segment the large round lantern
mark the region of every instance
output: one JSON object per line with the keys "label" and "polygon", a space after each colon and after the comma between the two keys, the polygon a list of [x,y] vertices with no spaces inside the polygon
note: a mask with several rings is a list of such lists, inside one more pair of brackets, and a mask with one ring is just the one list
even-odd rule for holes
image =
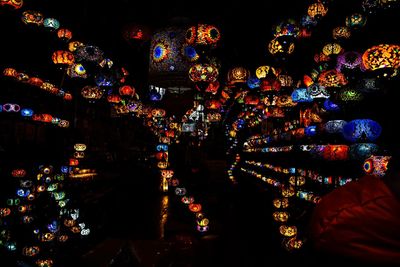
{"label": "large round lantern", "polygon": [[22,7],[23,5],[23,0],[0,0],[0,6],[9,6],[14,9],[18,9]]}
{"label": "large round lantern", "polygon": [[198,25],[190,27],[186,32],[185,38],[187,43],[193,45],[216,45],[218,41],[219,41],[221,37],[220,32],[217,27],[216,27],[212,25],[202,24],[198,24]]}
{"label": "large round lantern", "polygon": [[356,144],[352,144],[350,147],[350,157],[351,159],[364,160],[377,153],[379,149],[379,148],[376,144],[372,143],[358,143]]}
{"label": "large round lantern", "polygon": [[227,78],[227,82],[230,84],[242,83],[246,83],[246,82],[250,76],[250,71],[242,67],[236,67],[234,68],[229,70],[228,73]]}
{"label": "large round lantern", "polygon": [[22,14],[21,20],[26,24],[32,24],[39,25],[37,26],[43,25],[44,18],[43,14],[37,11],[33,11],[29,10],[30,11],[24,11]]}
{"label": "large round lantern", "polygon": [[297,227],[295,226],[291,226],[283,225],[279,227],[279,231],[281,235],[288,237],[292,237],[296,235],[297,233]]}
{"label": "large round lantern", "polygon": [[196,213],[196,212],[200,212],[202,209],[202,208],[201,204],[190,203],[188,207],[190,211]]}
{"label": "large round lantern", "polygon": [[127,85],[126,85],[119,87],[119,94],[123,96],[133,96],[135,93],[135,88],[131,86]]}
{"label": "large round lantern", "polygon": [[52,58],[54,64],[65,64],[70,65],[74,63],[75,61],[74,55],[70,52],[68,51],[58,50],[53,53]]}
{"label": "large round lantern", "polygon": [[58,38],[63,39],[61,40],[70,41],[68,40],[72,39],[72,32],[68,29],[64,28],[60,28],[59,30],[58,28],[57,34]]}
{"label": "large round lantern", "polygon": [[279,75],[279,71],[273,67],[264,65],[266,66],[261,66],[256,69],[256,77],[259,79],[263,79],[269,77],[276,77]]}
{"label": "large round lantern", "polygon": [[3,74],[4,76],[16,78],[18,76],[18,72],[13,68],[5,68],[3,72]]}
{"label": "large round lantern", "polygon": [[278,212],[274,212],[273,215],[274,220],[278,222],[286,222],[289,218],[289,213],[285,211],[276,211]]}
{"label": "large round lantern", "polygon": [[346,26],[352,29],[357,29],[363,27],[366,23],[367,19],[366,16],[360,13],[355,13],[347,17],[346,18],[345,23],[346,21]]}
{"label": "large round lantern", "polygon": [[322,52],[327,56],[333,55],[337,55],[341,53],[342,49],[342,47],[337,43],[328,43],[323,47]]}
{"label": "large round lantern", "polygon": [[366,159],[363,165],[363,169],[365,173],[371,175],[379,177],[383,177],[386,173],[388,169],[388,164],[391,158],[391,156],[370,156],[370,157]]}
{"label": "large round lantern", "polygon": [[282,54],[287,54],[289,55],[293,53],[295,47],[294,43],[290,40],[286,39],[287,38],[284,39],[280,37],[281,38],[276,38],[270,41],[268,48],[269,52],[273,55]]}
{"label": "large round lantern", "polygon": [[365,51],[362,57],[363,64],[367,70],[375,70],[379,69],[390,68],[394,69],[400,67],[400,45],[380,44],[381,45],[374,46]]}
{"label": "large round lantern", "polygon": [[339,87],[347,84],[347,82],[348,82],[343,74],[335,69],[331,70],[328,70],[323,72],[319,75],[318,80],[319,84],[325,87]]}
{"label": "large round lantern", "polygon": [[[73,42],[69,44],[69,49],[75,49],[74,53],[76,57],[77,61],[84,61],[95,62],[99,63],[100,62],[104,59],[103,57],[104,53],[99,47],[92,45],[83,45],[82,43],[78,42]],[[73,47],[70,46],[74,43]]]}
{"label": "large round lantern", "polygon": [[354,69],[359,68],[363,70],[362,61],[362,56],[360,53],[352,51],[350,51],[339,55],[337,58],[337,65],[336,69],[339,71],[341,71],[343,69],[347,69],[351,70]]}
{"label": "large round lantern", "polygon": [[312,18],[318,19],[326,15],[328,11],[328,8],[321,3],[322,2],[317,2],[310,5],[309,6],[307,12],[308,15]]}
{"label": "large round lantern", "polygon": [[217,67],[211,64],[195,64],[190,68],[189,72],[189,76],[190,80],[197,83],[200,82],[206,82],[207,84],[216,81],[218,77],[218,71]]}
{"label": "large round lantern", "polygon": [[98,100],[103,96],[104,92],[105,91],[96,86],[85,86],[81,91],[81,95],[85,98],[89,100]]}
{"label": "large round lantern", "polygon": [[296,103],[307,102],[312,102],[313,100],[313,99],[308,93],[307,89],[305,88],[299,88],[295,90],[294,90],[291,95],[292,101]]}
{"label": "large round lantern", "polygon": [[346,160],[349,158],[349,146],[345,145],[326,145],[323,151],[323,157],[324,159],[329,161]]}
{"label": "large round lantern", "polygon": [[368,119],[358,119],[348,122],[343,128],[343,135],[345,139],[351,142],[364,141],[374,141],[380,136],[382,129],[380,125],[375,121]]}
{"label": "large round lantern", "polygon": [[47,28],[51,30],[55,30],[59,29],[60,25],[60,23],[57,19],[53,18],[46,18],[45,20],[44,18],[43,25],[46,29]]}
{"label": "large round lantern", "polygon": [[331,121],[327,121],[324,126],[325,131],[331,134],[337,133],[341,133],[343,129],[343,127],[348,123],[344,120],[329,120]]}

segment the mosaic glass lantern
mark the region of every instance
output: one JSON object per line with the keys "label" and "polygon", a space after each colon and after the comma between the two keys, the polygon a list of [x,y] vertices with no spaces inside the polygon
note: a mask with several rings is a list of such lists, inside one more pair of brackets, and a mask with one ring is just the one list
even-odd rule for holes
{"label": "mosaic glass lantern", "polygon": [[290,36],[296,38],[299,36],[300,29],[298,25],[295,20],[291,19],[287,19],[289,20],[283,21],[277,25],[273,26],[273,34],[275,38],[283,36]]}
{"label": "mosaic glass lantern", "polygon": [[291,95],[292,101],[295,102],[299,103],[304,102],[312,102],[313,100],[308,93],[308,92],[306,88],[299,88],[295,90],[294,90]]}
{"label": "mosaic glass lantern", "polygon": [[329,98],[330,96],[330,95],[324,86],[321,85],[317,83],[314,83],[307,87],[307,93],[312,99]]}
{"label": "mosaic glass lantern", "polygon": [[74,64],[69,65],[67,71],[67,75],[72,78],[87,78],[87,74],[86,70],[82,64],[78,63],[74,63]]}
{"label": "mosaic glass lantern", "polygon": [[222,37],[218,28],[212,25],[202,24],[198,24],[198,25],[190,27],[186,32],[185,38],[187,43],[191,45],[200,45],[215,46],[220,39]]}
{"label": "mosaic glass lantern", "polygon": [[351,51],[340,54],[337,58],[337,65],[336,70],[340,71],[344,69],[351,70],[358,68],[362,70],[364,69],[362,65],[362,56],[360,53],[352,51]]}
{"label": "mosaic glass lantern", "polygon": [[101,99],[105,91],[96,86],[85,86],[81,91],[81,95],[85,98],[89,100],[97,100]]}
{"label": "mosaic glass lantern", "polygon": [[54,64],[63,64],[70,65],[74,63],[75,62],[75,58],[73,54],[72,53],[68,51],[58,50],[59,51],[55,51],[52,55],[52,60]]}
{"label": "mosaic glass lantern", "polygon": [[371,14],[375,13],[376,11],[379,7],[379,0],[363,0],[362,3],[362,8],[364,12]]}
{"label": "mosaic glass lantern", "polygon": [[44,18],[43,25],[46,29],[47,28],[51,30],[58,30],[60,26],[60,24],[58,20],[54,18],[46,18],[45,20]]}
{"label": "mosaic glass lantern", "polygon": [[[74,45],[73,44],[73,49],[75,49],[74,53],[77,60],[78,61],[84,61],[95,62],[100,63],[103,59],[104,52],[98,47],[93,45],[81,45],[81,43],[77,42],[78,43],[73,43]],[[72,44],[71,42],[69,45],[70,51],[71,49],[70,45]]]}
{"label": "mosaic glass lantern", "polygon": [[390,161],[391,157],[392,156],[370,156],[370,157],[366,159],[363,165],[363,169],[366,174],[371,175],[378,177],[384,177],[388,169],[388,165]]}
{"label": "mosaic glass lantern", "polygon": [[332,33],[333,39],[337,40],[344,39],[349,39],[351,36],[351,32],[349,28],[347,27],[341,26],[333,29]]}
{"label": "mosaic glass lantern", "polygon": [[374,141],[379,137],[382,131],[382,128],[377,122],[370,119],[357,119],[349,122],[344,126],[342,132],[345,139],[351,142]]}
{"label": "mosaic glass lantern", "polygon": [[347,27],[348,27],[351,29],[358,29],[366,25],[367,17],[364,15],[360,13],[354,13],[353,15],[347,16],[345,22]]}
{"label": "mosaic glass lantern", "polygon": [[70,41],[68,40],[72,39],[72,32],[68,29],[64,28],[60,28],[59,30],[58,28],[57,34],[58,38],[63,39],[61,40]]}
{"label": "mosaic glass lantern", "polygon": [[297,227],[295,226],[291,226],[283,225],[279,227],[279,230],[280,234],[286,237],[292,237],[296,235],[297,233]]}
{"label": "mosaic glass lantern", "polygon": [[379,149],[378,145],[377,145],[373,143],[358,143],[356,144],[352,144],[350,147],[350,157],[351,159],[364,160],[377,153]]}
{"label": "mosaic glass lantern", "polygon": [[353,88],[342,88],[339,93],[340,100],[344,102],[359,102],[363,100],[363,94],[357,90]]}
{"label": "mosaic glass lantern", "polygon": [[236,67],[229,70],[227,76],[227,82],[232,85],[238,83],[246,83],[250,76],[250,71],[245,68],[241,67]]}
{"label": "mosaic glass lantern", "polygon": [[343,127],[348,123],[344,120],[329,120],[331,121],[327,121],[324,126],[325,131],[331,134],[337,133],[341,133],[343,129]]}
{"label": "mosaic glass lantern", "polygon": [[308,16],[309,16],[312,18],[319,19],[323,17],[327,14],[328,10],[328,9],[324,4],[320,2],[317,2],[310,5],[309,6],[307,12]]}
{"label": "mosaic glass lantern", "polygon": [[219,74],[217,69],[216,66],[209,64],[195,64],[190,68],[189,73],[189,77],[191,81],[196,82],[204,82],[208,83],[215,82],[217,79]]}
{"label": "mosaic glass lantern", "polygon": [[289,55],[293,53],[295,46],[295,44],[289,40],[287,39],[283,39],[278,37],[270,41],[269,45],[268,46],[268,51],[273,55],[282,54]]}
{"label": "mosaic glass lantern", "polygon": [[21,18],[22,22],[26,24],[34,24],[38,26],[39,26],[43,25],[44,19],[44,18],[43,14],[37,11],[33,11],[29,10],[30,11],[24,11]]}
{"label": "mosaic glass lantern", "polygon": [[348,82],[343,73],[340,72],[335,69],[331,70],[328,70],[321,73],[318,78],[318,81],[321,86],[328,87],[340,87],[347,84]]}
{"label": "mosaic glass lantern", "polygon": [[323,157],[324,159],[329,161],[346,160],[349,158],[349,146],[345,145],[326,145],[323,151]]}
{"label": "mosaic glass lantern", "polygon": [[386,68],[390,68],[394,69],[400,67],[400,45],[379,44],[381,45],[374,46],[366,50],[362,56],[362,60],[364,65],[367,70],[374,70]]}
{"label": "mosaic glass lantern", "polygon": [[297,105],[297,103],[293,102],[292,97],[288,95],[281,95],[277,97],[276,102],[276,106],[281,107],[293,107]]}
{"label": "mosaic glass lantern", "polygon": [[342,51],[342,47],[337,43],[328,43],[323,47],[322,52],[327,56],[333,55],[337,55],[341,53]]}
{"label": "mosaic glass lantern", "polygon": [[70,52],[74,52],[79,48],[84,46],[84,44],[78,41],[73,41],[68,44],[68,49]]}
{"label": "mosaic glass lantern", "polygon": [[291,87],[293,84],[293,78],[291,76],[283,74],[282,74],[278,76],[278,79],[282,87]]}
{"label": "mosaic glass lantern", "polygon": [[273,67],[269,66],[261,66],[256,69],[256,77],[259,79],[263,79],[269,77],[276,77],[279,75],[279,71]]}
{"label": "mosaic glass lantern", "polygon": [[287,222],[287,221],[289,218],[289,213],[285,211],[278,211],[273,213],[273,219],[278,222]]}
{"label": "mosaic glass lantern", "polygon": [[18,72],[13,68],[5,68],[3,72],[3,74],[4,76],[16,78],[18,76]]}
{"label": "mosaic glass lantern", "polygon": [[249,77],[248,81],[247,79],[247,84],[250,89],[254,89],[260,87],[261,83],[260,79],[257,78],[257,77],[251,76],[253,77]]}
{"label": "mosaic glass lantern", "polygon": [[8,6],[12,8],[13,9],[20,9],[23,5],[23,0],[0,0],[0,6]]}

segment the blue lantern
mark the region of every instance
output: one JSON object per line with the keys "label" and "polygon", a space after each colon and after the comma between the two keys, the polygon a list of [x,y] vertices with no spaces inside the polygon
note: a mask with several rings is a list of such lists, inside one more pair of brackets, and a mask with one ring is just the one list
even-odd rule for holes
{"label": "blue lantern", "polygon": [[254,77],[250,77],[247,81],[247,84],[250,89],[252,89],[260,87],[261,83],[261,82],[258,78],[253,76]]}
{"label": "blue lantern", "polygon": [[326,99],[323,105],[324,105],[324,108],[328,111],[339,111],[340,109],[340,107],[329,99]]}
{"label": "blue lantern", "polygon": [[31,117],[33,115],[33,111],[32,109],[24,108],[25,109],[21,109],[21,115],[24,117]]}
{"label": "blue lantern", "polygon": [[331,120],[327,122],[326,122],[324,127],[326,132],[333,134],[334,133],[338,133],[342,132],[343,128],[346,124],[347,122],[343,120]]}
{"label": "blue lantern", "polygon": [[164,144],[159,144],[158,146],[157,144],[156,150],[159,152],[167,152],[168,150],[168,145]]}
{"label": "blue lantern", "polygon": [[372,143],[358,143],[350,146],[350,158],[354,159],[363,160],[364,160],[377,153],[379,148],[376,144]]}
{"label": "blue lantern", "polygon": [[357,119],[349,122],[344,126],[342,132],[345,139],[351,142],[362,141],[374,141],[380,136],[382,129],[380,125],[375,121],[368,119]]}
{"label": "blue lantern", "polygon": [[65,174],[69,173],[69,167],[67,166],[61,166],[61,172]]}
{"label": "blue lantern", "polygon": [[312,102],[313,100],[308,93],[306,88],[299,88],[295,90],[294,90],[292,94],[291,93],[292,101],[295,102]]}
{"label": "blue lantern", "polygon": [[330,95],[324,86],[322,86],[317,83],[314,83],[307,88],[307,93],[310,97],[310,98],[314,99],[323,98],[329,98],[330,96]]}
{"label": "blue lantern", "polygon": [[95,76],[95,82],[97,86],[102,87],[102,86],[107,87],[113,86],[115,84],[115,80],[111,75],[99,74]]}
{"label": "blue lantern", "polygon": [[149,97],[151,101],[160,101],[162,99],[162,95],[160,93],[153,89],[153,91],[152,89],[149,93]]}
{"label": "blue lantern", "polygon": [[48,18],[44,19],[43,23],[44,27],[49,28],[52,30],[56,30],[59,29],[60,25],[59,21],[57,19],[53,18]]}
{"label": "blue lantern", "polygon": [[315,126],[308,126],[310,127],[306,127],[305,130],[305,135],[308,136],[315,136],[317,133],[317,127]]}

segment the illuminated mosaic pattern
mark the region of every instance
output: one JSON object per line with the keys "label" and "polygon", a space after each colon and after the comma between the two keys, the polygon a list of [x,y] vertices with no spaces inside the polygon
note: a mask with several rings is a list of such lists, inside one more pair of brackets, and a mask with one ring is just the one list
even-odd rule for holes
{"label": "illuminated mosaic pattern", "polygon": [[345,139],[351,142],[364,141],[375,141],[380,135],[382,131],[382,127],[375,121],[368,119],[357,119],[349,122],[343,127],[343,131],[342,132]]}
{"label": "illuminated mosaic pattern", "polygon": [[193,45],[216,45],[216,43],[220,40],[221,36],[220,32],[218,28],[212,25],[202,24],[198,24],[197,26],[193,26],[189,28],[186,32],[186,37],[185,35],[186,41],[187,43]]}
{"label": "illuminated mosaic pattern", "polygon": [[374,46],[366,50],[362,56],[362,60],[364,65],[367,70],[374,70],[386,68],[400,68],[400,45],[379,44],[381,45]]}

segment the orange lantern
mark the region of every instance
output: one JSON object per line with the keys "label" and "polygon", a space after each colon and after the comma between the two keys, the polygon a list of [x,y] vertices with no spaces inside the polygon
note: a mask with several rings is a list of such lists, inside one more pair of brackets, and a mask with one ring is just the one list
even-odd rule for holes
{"label": "orange lantern", "polygon": [[296,235],[297,233],[297,227],[295,226],[291,226],[283,225],[279,227],[279,232],[284,236],[288,237],[292,237]]}
{"label": "orange lantern", "polygon": [[289,213],[284,211],[277,211],[279,212],[274,212],[273,215],[274,220],[280,222],[286,222],[289,218]]}
{"label": "orange lantern", "polygon": [[119,88],[119,94],[125,96],[133,96],[135,93],[135,88],[132,87],[128,85],[125,85]]}
{"label": "orange lantern", "polygon": [[174,171],[172,170],[161,170],[161,176],[164,178],[169,179],[173,177],[174,173]]}
{"label": "orange lantern", "polygon": [[165,117],[166,113],[167,112],[163,109],[160,109],[156,108],[152,110],[151,113],[152,116],[157,118],[164,117]]}
{"label": "orange lantern", "polygon": [[326,160],[332,161],[337,160],[347,160],[349,157],[349,146],[345,145],[326,145],[323,151],[323,158]]}
{"label": "orange lantern", "polygon": [[22,7],[23,5],[23,0],[0,0],[0,6],[4,6],[7,5],[13,8],[14,9],[18,9]]}
{"label": "orange lantern", "polygon": [[275,208],[285,208],[289,207],[289,199],[287,198],[278,198],[273,200],[273,204]]}
{"label": "orange lantern", "polygon": [[157,152],[155,158],[156,156],[156,159],[161,161],[162,160],[168,160],[168,152]]}
{"label": "orange lantern", "polygon": [[54,64],[65,64],[70,65],[74,63],[75,61],[74,55],[71,52],[60,50],[53,52],[52,59]]}
{"label": "orange lantern", "polygon": [[57,31],[57,34],[58,38],[63,39],[67,41],[69,41],[72,37],[72,33],[69,29],[61,28]]}
{"label": "orange lantern", "polygon": [[71,158],[69,161],[69,166],[78,166],[79,164],[79,160],[74,158]]}
{"label": "orange lantern", "polygon": [[214,99],[213,99],[206,101],[206,107],[211,110],[219,110],[221,108],[221,104],[218,100]]}
{"label": "orange lantern", "polygon": [[121,97],[118,95],[108,95],[107,97],[107,101],[110,103],[119,103],[121,101]]}
{"label": "orange lantern", "polygon": [[228,71],[227,80],[229,84],[241,83],[245,83],[249,79],[250,73],[250,71],[242,67],[236,67]]}
{"label": "orange lantern", "polygon": [[259,104],[260,100],[258,96],[256,95],[247,95],[244,99],[245,104],[250,105],[251,105],[255,106]]}
{"label": "orange lantern", "polygon": [[202,208],[201,204],[190,203],[188,207],[191,212],[196,212],[194,213],[199,212],[203,209]]}
{"label": "orange lantern", "polygon": [[36,77],[32,77],[26,82],[29,84],[33,86],[41,87],[43,84],[44,83],[42,79]]}
{"label": "orange lantern", "polygon": [[323,5],[323,3],[319,2],[317,2],[310,5],[309,5],[307,14],[312,18],[317,18],[317,19],[326,15],[328,11],[328,8]]}
{"label": "orange lantern", "polygon": [[74,52],[80,47],[84,46],[84,44],[78,41],[72,41],[74,42],[70,42],[68,45],[68,49],[70,52]]}
{"label": "orange lantern", "polygon": [[33,11],[29,10],[30,11],[24,11],[22,14],[21,20],[26,24],[34,24],[39,25],[37,26],[43,25],[44,19],[44,18],[43,14],[37,11]]}
{"label": "orange lantern", "polygon": [[67,101],[71,101],[73,97],[72,98],[72,94],[68,93],[65,93],[63,99]]}
{"label": "orange lantern", "polygon": [[11,209],[9,208],[0,208],[0,217],[5,217],[10,215],[11,213]]}
{"label": "orange lantern", "polygon": [[3,75],[5,76],[12,77],[16,78],[18,76],[18,72],[13,68],[6,68],[5,70],[4,68]]}
{"label": "orange lantern", "polygon": [[262,80],[260,88],[263,90],[261,91],[276,91],[280,90],[281,86],[281,84],[278,79],[272,78],[266,78]]}
{"label": "orange lantern", "polygon": [[74,149],[77,151],[82,152],[80,151],[85,151],[87,147],[85,144],[81,143],[78,143],[74,145]]}

